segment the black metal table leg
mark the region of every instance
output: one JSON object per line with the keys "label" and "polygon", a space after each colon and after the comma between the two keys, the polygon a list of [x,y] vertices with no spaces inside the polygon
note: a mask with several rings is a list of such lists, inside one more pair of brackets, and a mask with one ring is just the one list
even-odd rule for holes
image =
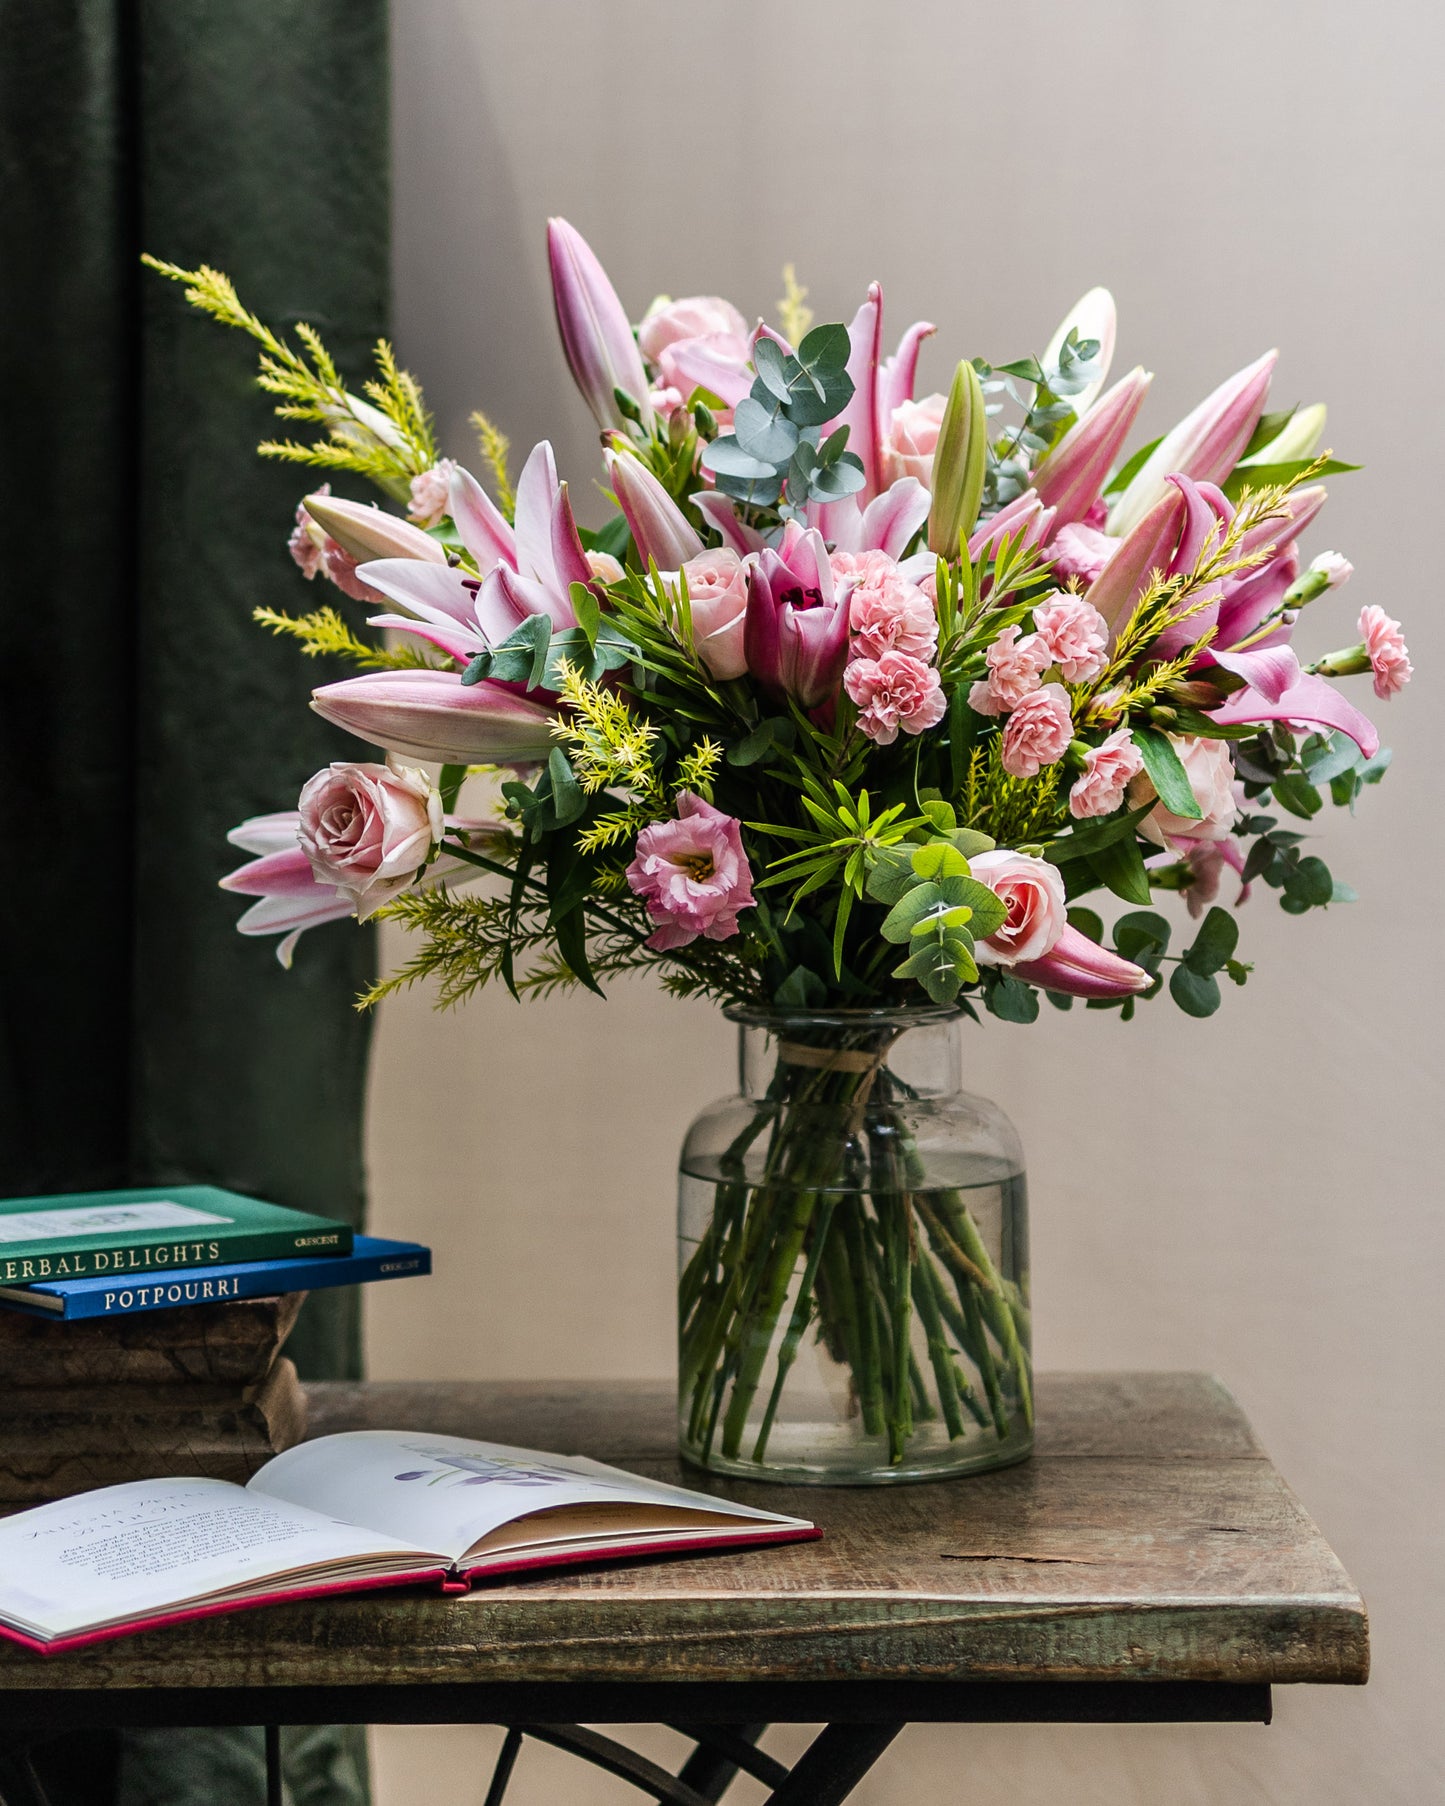
{"label": "black metal table leg", "polygon": [[824,1728],[786,1778],[769,1797],[768,1806],[840,1806],[904,1727],[903,1723],[881,1724],[833,1723]]}
{"label": "black metal table leg", "polygon": [[49,1806],[48,1798],[27,1751],[21,1750],[0,1755],[0,1806]]}
{"label": "black metal table leg", "polygon": [[264,1727],[265,1766],[266,1770],[266,1806],[283,1806],[283,1789],[279,1725],[269,1724]]}
{"label": "black metal table leg", "polygon": [[755,1747],[758,1739],[767,1727],[766,1723],[753,1723],[736,1726],[715,1726],[699,1724],[675,1724],[671,1727],[699,1745],[678,1775],[679,1780],[692,1788],[710,1803],[719,1801],[737,1774],[744,1771],[774,1790],[786,1779],[788,1772],[784,1766]]}

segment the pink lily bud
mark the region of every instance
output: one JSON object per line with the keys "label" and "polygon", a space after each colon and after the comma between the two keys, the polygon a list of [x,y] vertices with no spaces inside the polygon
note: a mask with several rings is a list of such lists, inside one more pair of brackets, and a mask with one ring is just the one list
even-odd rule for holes
{"label": "pink lily bud", "polygon": [[325,719],[364,740],[404,757],[433,763],[524,765],[544,762],[555,742],[551,731],[555,718],[552,710],[487,680],[465,687],[457,673],[418,669],[367,673],[317,688],[312,695],[312,708]]}
{"label": "pink lily bud", "polygon": [[1067,431],[1036,470],[1032,483],[1042,502],[1054,508],[1057,526],[1080,522],[1100,495],[1135,421],[1153,376],[1137,366],[1105,395]]}
{"label": "pink lily bud", "polygon": [[1061,994],[1092,999],[1119,998],[1147,991],[1154,981],[1147,971],[1094,942],[1073,926],[1066,926],[1050,951],[1036,960],[1018,962],[1011,968],[1013,977]]}
{"label": "pink lily bud", "polygon": [[653,560],[661,570],[674,571],[704,550],[702,540],[650,469],[633,455],[607,451],[606,464],[612,489],[626,519],[642,561]]}
{"label": "pink lily bud", "polygon": [[1107,531],[1117,536],[1127,536],[1163,496],[1168,477],[1181,474],[1198,482],[1221,483],[1231,474],[1263,413],[1278,352],[1272,350],[1225,381],[1163,438],[1111,508]]}
{"label": "pink lily bud", "polygon": [[803,709],[814,709],[837,695],[848,653],[849,603],[836,597],[826,545],[819,532],[789,523],[779,550],[766,549],[749,564],[744,637],[746,668],[763,688],[778,696],[792,696]]}
{"label": "pink lily bud", "polygon": [[386,558],[404,558],[445,564],[447,555],[438,541],[414,525],[373,505],[364,505],[320,493],[305,496],[302,506],[314,521],[357,563]]}
{"label": "pink lily bud", "polygon": [[643,361],[623,306],[600,263],[582,236],[565,219],[553,218],[548,221],[548,251],[556,315],[566,358],[580,391],[602,429],[625,428],[627,423],[616,402],[615,391],[620,388],[636,402],[644,426],[651,427],[653,415]]}

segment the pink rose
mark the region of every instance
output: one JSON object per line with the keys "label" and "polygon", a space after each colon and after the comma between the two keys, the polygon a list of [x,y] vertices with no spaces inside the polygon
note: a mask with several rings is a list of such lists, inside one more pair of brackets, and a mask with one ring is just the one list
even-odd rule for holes
{"label": "pink rose", "polygon": [[1107,662],[1108,626],[1100,612],[1084,597],[1061,591],[1050,601],[1034,608],[1033,622],[1035,630],[1044,641],[1066,682],[1076,684],[1090,682],[1101,674]]}
{"label": "pink rose", "polygon": [[748,328],[743,316],[730,302],[718,296],[694,296],[673,300],[659,299],[653,303],[638,329],[638,344],[644,356],[655,365],[659,363],[664,350],[677,341],[719,334],[747,337]]}
{"label": "pink rose", "polygon": [[686,790],[677,796],[678,819],[649,825],[638,834],[635,858],[625,872],[629,887],[644,900],[652,920],[659,925],[646,944],[662,952],[686,945],[701,936],[718,941],[738,933],[737,913],[753,905],[750,868],[742,846],[739,822]]}
{"label": "pink rose", "polygon": [[1062,757],[1072,740],[1072,718],[1067,694],[1060,684],[1051,683],[1027,696],[1009,716],[1002,737],[1001,762],[1006,773],[1017,778],[1032,778],[1044,767],[1054,764]]}
{"label": "pink rose", "polygon": [[911,476],[930,487],[935,452],[947,399],[937,392],[920,400],[906,400],[894,408],[885,430],[881,451],[880,487],[886,488],[901,477]]}
{"label": "pink rose", "polygon": [[[1233,786],[1235,774],[1228,743],[1215,739],[1170,735],[1169,739],[1180,760],[1202,814],[1199,820],[1174,815],[1160,803],[1141,821],[1138,832],[1158,846],[1184,851],[1195,841],[1216,841],[1227,837],[1238,812]],[[1128,801],[1137,808],[1158,794],[1143,770],[1128,785]]]}
{"label": "pink rose", "polygon": [[621,562],[610,554],[594,550],[586,551],[585,557],[591,575],[597,582],[607,585],[624,582],[627,572]]}
{"label": "pink rose", "polygon": [[1099,577],[1122,542],[1084,523],[1070,523],[1060,528],[1046,549],[1052,561],[1052,575],[1062,583],[1076,576],[1087,588]]}
{"label": "pink rose", "polygon": [[1072,787],[1069,797],[1069,812],[1078,819],[1112,814],[1122,803],[1128,783],[1143,770],[1143,758],[1127,728],[1120,728],[1105,739],[1099,746],[1088,748],[1085,758],[1085,770]]}
{"label": "pink rose", "polygon": [[687,586],[696,650],[706,668],[718,680],[742,677],[747,671],[743,640],[747,595],[746,571],[737,552],[724,547],[705,551],[680,567]]}
{"label": "pink rose", "polygon": [[900,728],[915,736],[941,721],[948,707],[936,669],[905,653],[888,650],[879,660],[857,659],[846,667],[843,678],[845,691],[859,709],[858,726],[865,735],[880,745],[892,745]]}
{"label": "pink rose", "polygon": [[1389,617],[1377,605],[1368,605],[1361,610],[1358,624],[1373,674],[1373,685],[1376,697],[1386,701],[1405,687],[1414,670],[1398,622]]}
{"label": "pink rose", "polygon": [[989,677],[972,685],[968,699],[969,706],[977,713],[989,716],[1004,714],[1017,707],[1028,694],[1038,691],[1044,672],[1052,661],[1051,649],[1039,634],[1032,634],[1020,639],[1020,626],[1013,624],[1003,629],[986,651]]}
{"label": "pink rose", "polygon": [[412,521],[425,529],[436,526],[448,512],[450,483],[456,468],[454,460],[444,458],[424,472],[412,478],[410,485],[410,499],[409,514]]}
{"label": "pink rose", "polygon": [[444,826],[442,798],[424,772],[404,766],[336,762],[310,779],[300,793],[297,834],[318,884],[332,885],[348,899],[362,920],[411,886],[440,843]]}
{"label": "pink rose", "polygon": [[937,621],[934,605],[921,589],[903,576],[895,561],[879,550],[871,550],[859,553],[834,552],[829,561],[840,593],[848,594],[852,640],[849,657],[876,660],[888,651],[898,651],[928,663],[933,658],[937,644]]}
{"label": "pink rose", "polygon": [[1052,950],[1067,926],[1065,881],[1057,868],[1046,861],[1006,849],[997,849],[974,855],[969,862],[971,875],[990,889],[1008,906],[1008,918],[994,934],[977,942],[974,955],[978,963],[1005,966],[1040,959]]}

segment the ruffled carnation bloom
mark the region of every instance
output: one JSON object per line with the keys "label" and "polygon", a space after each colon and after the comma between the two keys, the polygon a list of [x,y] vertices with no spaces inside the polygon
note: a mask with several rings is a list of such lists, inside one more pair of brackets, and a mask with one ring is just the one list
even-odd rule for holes
{"label": "ruffled carnation bloom", "polygon": [[1391,618],[1377,605],[1367,605],[1360,613],[1358,626],[1371,666],[1375,695],[1382,700],[1387,700],[1400,691],[1410,679],[1413,669],[1398,621]]}
{"label": "ruffled carnation bloom", "polygon": [[977,713],[994,717],[1017,708],[1026,696],[1039,690],[1043,673],[1052,661],[1051,651],[1041,635],[1033,634],[1020,638],[1021,629],[1016,623],[1002,630],[987,650],[988,679],[975,682],[968,695],[969,706]]}
{"label": "ruffled carnation bloom", "polygon": [[843,680],[845,691],[859,709],[858,726],[862,732],[880,746],[893,744],[900,729],[915,736],[938,724],[946,712],[947,704],[936,669],[905,653],[888,650],[878,659],[856,659],[846,667]]}
{"label": "ruffled carnation bloom", "polygon": [[635,857],[625,873],[631,890],[643,899],[656,928],[646,945],[663,952],[686,945],[701,936],[718,941],[738,933],[737,913],[754,905],[750,867],[742,846],[739,822],[687,790],[677,798],[677,819],[649,825],[638,834]]}
{"label": "ruffled carnation bloom", "polygon": [[894,560],[880,550],[857,553],[834,552],[829,561],[838,588],[849,595],[850,658],[878,660],[887,652],[898,651],[924,662],[931,662],[937,647],[937,621],[934,604],[917,585],[905,578]]}
{"label": "ruffled carnation bloom", "polygon": [[[321,567],[323,550],[327,536],[309,514],[303,502],[297,505],[294,525],[288,541],[288,552],[307,581],[313,580]],[[314,494],[330,495],[330,483],[324,483]]]}
{"label": "ruffled carnation bloom", "polygon": [[[1179,758],[1201,811],[1200,819],[1177,816],[1158,803],[1139,825],[1139,833],[1158,846],[1186,852],[1194,842],[1223,840],[1229,834],[1238,811],[1234,788],[1235,773],[1228,743],[1217,739],[1170,735],[1169,740]],[[1146,772],[1140,771],[1128,785],[1128,801],[1135,809],[1158,795]]]}
{"label": "ruffled carnation bloom", "polygon": [[1076,577],[1087,587],[1101,575],[1122,541],[1108,535],[1085,523],[1069,523],[1059,529],[1048,546],[1053,578],[1065,582]]}
{"label": "ruffled carnation bloom", "polygon": [[1143,770],[1143,758],[1128,728],[1120,728],[1106,738],[1099,746],[1088,748],[1085,757],[1085,770],[1072,786],[1069,797],[1070,812],[1077,820],[1112,814],[1122,803],[1129,782]]}
{"label": "ruffled carnation bloom", "polygon": [[423,528],[435,527],[447,513],[451,480],[456,468],[454,460],[444,458],[424,472],[412,478],[410,485],[410,499],[409,514],[412,521]]}
{"label": "ruffled carnation bloom", "polygon": [[327,578],[346,595],[356,601],[367,603],[385,603],[386,597],[356,576],[358,564],[369,560],[357,560],[333,538],[326,534],[323,541],[320,562]]}
{"label": "ruffled carnation bloom", "polygon": [[723,681],[741,677],[748,671],[744,649],[744,631],[747,596],[746,571],[737,551],[724,547],[705,551],[681,565],[681,574],[686,580],[696,652],[712,676]]}
{"label": "ruffled carnation bloom", "polygon": [[911,476],[930,488],[935,453],[946,405],[946,396],[936,393],[918,400],[906,400],[894,408],[886,427],[881,448],[881,485],[886,488],[899,478]]}
{"label": "ruffled carnation bloom", "polygon": [[1073,732],[1069,699],[1061,684],[1051,683],[1025,697],[1009,716],[1003,732],[1000,758],[1004,771],[1017,778],[1034,778],[1042,768],[1057,763],[1069,746]]}
{"label": "ruffled carnation bloom", "polygon": [[1035,608],[1033,618],[1035,630],[1044,641],[1066,682],[1076,684],[1090,682],[1101,674],[1107,661],[1108,626],[1100,612],[1083,597],[1061,591],[1054,599]]}
{"label": "ruffled carnation bloom", "polygon": [[310,779],[300,793],[297,835],[318,884],[334,886],[351,904],[362,920],[411,886],[442,840],[444,823],[442,798],[423,771],[400,765],[336,762]]}
{"label": "ruffled carnation bloom", "polygon": [[1040,959],[1052,950],[1067,925],[1067,902],[1064,882],[1059,869],[1044,860],[1007,849],[995,849],[974,855],[969,862],[970,874],[994,892],[1008,906],[1007,920],[991,935],[976,942],[975,957],[978,963],[1005,966]]}

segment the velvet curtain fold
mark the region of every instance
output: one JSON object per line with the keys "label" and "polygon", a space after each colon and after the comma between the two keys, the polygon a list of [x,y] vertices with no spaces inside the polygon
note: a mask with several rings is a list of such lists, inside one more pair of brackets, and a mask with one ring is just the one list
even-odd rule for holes
{"label": "velvet curtain fold", "polygon": [[[276,964],[273,942],[237,937],[238,902],[215,889],[236,856],[224,833],[245,817],[291,805],[302,780],[345,747],[304,705],[308,688],[327,674],[250,621],[259,602],[297,611],[311,595],[283,552],[304,473],[256,460],[252,447],[274,424],[254,379],[255,346],[189,312],[176,288],[140,268],[139,252],[226,269],[251,307],[278,327],[311,320],[345,368],[358,371],[385,325],[388,285],[386,0],[0,0],[0,347],[6,408],[0,447],[5,552],[0,609],[0,819],[12,869],[0,892],[0,1187],[6,1193],[205,1180],[360,1222],[363,1205],[361,1133],[368,1027],[349,1005],[372,971],[372,935],[343,925],[308,935],[289,974]],[[215,1773],[252,1760],[247,1746],[199,1737],[133,1746],[125,1797],[152,1805],[215,1797]],[[305,1375],[348,1376],[360,1371],[357,1295],[331,1291],[310,1301],[289,1347]],[[292,1773],[293,1795],[316,1805],[364,1797],[364,1762],[326,1738]],[[57,1799],[107,1799],[111,1772],[95,1749],[73,1758]]]}

